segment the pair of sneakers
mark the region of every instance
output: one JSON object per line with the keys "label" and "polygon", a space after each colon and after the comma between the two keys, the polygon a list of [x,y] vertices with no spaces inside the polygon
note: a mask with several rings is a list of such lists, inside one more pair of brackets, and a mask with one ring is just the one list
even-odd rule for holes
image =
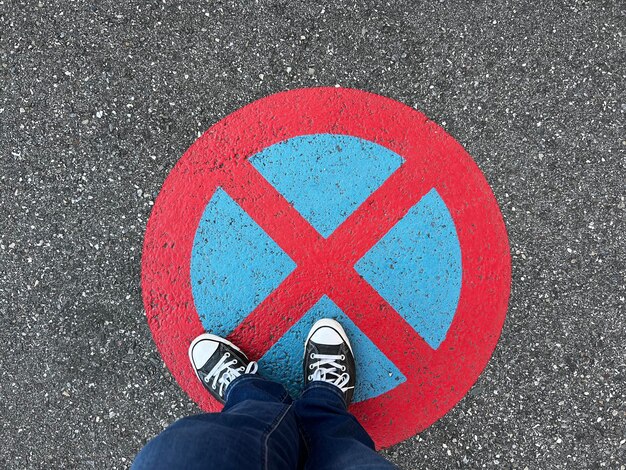
{"label": "pair of sneakers", "polygon": [[[351,402],[355,383],[355,363],[352,348],[345,332],[337,321],[330,319],[321,319],[314,324],[308,335],[304,346],[303,369],[305,386],[314,381],[322,381],[338,387],[347,405]],[[233,380],[243,374],[255,374],[258,370],[257,363],[249,360],[239,348],[229,341],[216,335],[205,333],[196,338],[191,344],[189,350],[189,357],[197,376],[212,396],[222,403],[225,402],[227,388]]]}

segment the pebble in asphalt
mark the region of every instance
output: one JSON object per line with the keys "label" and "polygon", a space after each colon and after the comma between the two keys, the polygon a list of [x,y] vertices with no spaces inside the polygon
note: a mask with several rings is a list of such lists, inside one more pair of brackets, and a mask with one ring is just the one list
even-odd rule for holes
{"label": "pebble in asphalt", "polygon": [[175,419],[198,411],[163,367],[145,322],[139,282],[143,232],[154,198],[171,167],[199,134],[222,117],[249,102],[277,91],[305,86],[338,85],[380,93],[422,110],[464,145],[486,175],[501,206],[508,227],[513,259],[513,286],[507,322],[492,361],[468,396],[441,420],[417,436],[383,452],[402,468],[626,468],[625,253],[626,174],[624,4],[610,1],[480,2],[287,2],[155,2],[48,2],[0,0],[0,395],[0,466],[7,468],[126,468],[143,443]]}

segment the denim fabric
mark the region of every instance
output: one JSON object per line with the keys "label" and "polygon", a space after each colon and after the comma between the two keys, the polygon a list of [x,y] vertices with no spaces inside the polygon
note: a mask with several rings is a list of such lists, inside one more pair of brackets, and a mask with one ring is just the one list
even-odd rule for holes
{"label": "denim fabric", "polygon": [[226,405],[221,413],[202,414],[181,419],[146,444],[134,461],[132,469],[206,469],[235,470],[261,469],[278,470],[303,469],[308,470],[395,469],[393,465],[375,452],[373,442],[359,423],[347,410],[342,394],[332,385],[321,382],[313,382],[305,390],[300,399],[293,401],[282,385],[264,379],[257,375],[242,375],[233,381],[227,390]]}

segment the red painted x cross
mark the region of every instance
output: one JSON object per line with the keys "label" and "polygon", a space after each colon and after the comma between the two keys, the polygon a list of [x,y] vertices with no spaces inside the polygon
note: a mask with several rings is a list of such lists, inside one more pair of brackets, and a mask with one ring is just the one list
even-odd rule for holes
{"label": "red painted x cross", "polygon": [[[251,358],[257,360],[296,322],[325,294],[341,309],[404,374],[409,373],[408,367],[415,367],[428,358],[432,349],[377,291],[360,276],[354,268],[355,263],[371,249],[433,186],[419,162],[405,162],[373,193],[325,240],[295,209],[247,160],[243,160],[222,182],[222,187],[297,264],[297,268],[266,298],[248,316],[228,337],[235,343],[241,345]],[[398,344],[409,345],[398,349]],[[407,355],[413,356],[408,362]]]}

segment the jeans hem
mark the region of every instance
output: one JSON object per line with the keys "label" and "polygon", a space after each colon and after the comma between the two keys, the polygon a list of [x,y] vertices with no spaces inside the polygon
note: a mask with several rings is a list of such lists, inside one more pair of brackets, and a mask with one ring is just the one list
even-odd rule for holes
{"label": "jeans hem", "polygon": [[[227,402],[229,397],[232,390],[235,386],[240,386],[241,382],[256,381],[269,382],[268,380],[258,374],[254,373],[255,374],[243,374],[236,378],[231,382],[226,390],[224,398],[225,402]],[[275,398],[282,403],[285,403],[290,397],[289,392],[285,390],[285,391]]]}
{"label": "jeans hem", "polygon": [[224,399],[226,401],[228,401],[228,398],[233,388],[240,383],[243,382],[256,379],[259,378],[256,374],[243,374],[236,378],[230,383],[225,392]]}
{"label": "jeans hem", "polygon": [[336,395],[339,398],[346,409],[349,407],[346,401],[345,396],[337,386],[321,381],[311,381],[305,388],[301,395],[302,398],[310,391],[316,389],[324,389],[329,391]]}

